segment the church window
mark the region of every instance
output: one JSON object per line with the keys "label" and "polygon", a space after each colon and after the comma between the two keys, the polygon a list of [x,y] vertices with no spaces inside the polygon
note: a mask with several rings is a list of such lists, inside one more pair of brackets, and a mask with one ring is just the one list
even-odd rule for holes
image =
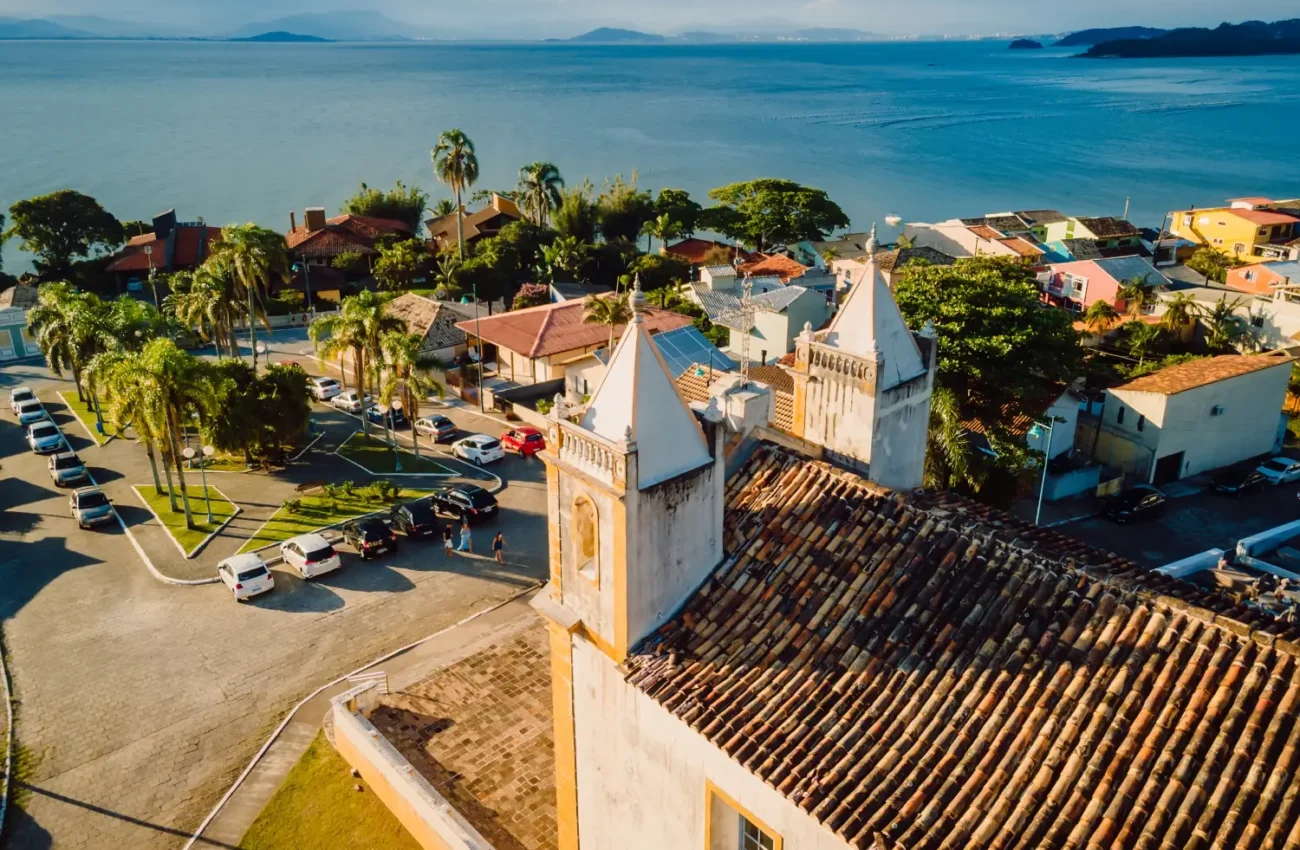
{"label": "church window", "polygon": [[598,513],[592,500],[587,495],[579,495],[574,501],[572,514],[573,542],[576,564],[580,574],[589,579],[598,582],[599,578],[598,564],[599,536]]}

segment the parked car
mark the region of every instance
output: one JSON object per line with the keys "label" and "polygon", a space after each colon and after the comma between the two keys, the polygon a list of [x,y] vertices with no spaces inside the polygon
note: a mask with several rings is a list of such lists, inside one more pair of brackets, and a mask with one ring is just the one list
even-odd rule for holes
{"label": "parked car", "polygon": [[84,463],[75,452],[66,451],[50,456],[48,463],[48,471],[53,481],[56,486],[63,486],[88,479],[89,473]]}
{"label": "parked car", "polygon": [[1292,482],[1300,480],[1300,460],[1281,456],[1276,456],[1262,463],[1257,469],[1269,482],[1275,485]]}
{"label": "parked car", "polygon": [[476,522],[490,520],[498,514],[498,503],[492,493],[476,485],[457,485],[436,490],[428,497],[437,512],[453,516],[462,521]]}
{"label": "parked car", "polygon": [[447,417],[440,415],[428,416],[416,420],[415,429],[421,435],[432,437],[437,442],[441,442],[454,436],[457,432],[457,426]]}
{"label": "parked car", "polygon": [[364,398],[364,404],[360,393],[355,390],[347,390],[341,392],[331,399],[331,403],[338,408],[354,414],[362,412],[363,407],[370,407],[373,403],[373,398],[367,394]]}
{"label": "parked car", "polygon": [[455,456],[474,463],[480,465],[504,459],[504,452],[499,441],[486,435],[478,434],[460,440],[452,444],[452,451]]}
{"label": "parked car", "polygon": [[23,425],[30,425],[34,423],[49,419],[48,414],[39,400],[33,400],[21,402],[16,407],[15,413],[17,414],[19,423]]}
{"label": "parked car", "polygon": [[10,403],[12,412],[16,415],[19,413],[19,408],[20,404],[38,400],[33,392],[28,386],[20,386],[10,390]]}
{"label": "parked car", "polygon": [[1246,467],[1231,467],[1217,471],[1211,475],[1214,491],[1219,493],[1236,496],[1242,493],[1256,491],[1262,488],[1267,481],[1264,475],[1257,469]]}
{"label": "parked car", "polygon": [[394,430],[402,429],[409,426],[409,422],[403,411],[390,409],[387,416],[377,407],[371,406],[365,410],[366,418],[373,424],[383,426],[388,420],[388,427]]}
{"label": "parked car", "polygon": [[309,378],[309,390],[314,399],[318,401],[328,401],[335,398],[343,392],[342,386],[336,379],[329,377],[319,377],[315,376]]}
{"label": "parked car", "polygon": [[69,502],[70,512],[80,528],[85,528],[113,520],[115,515],[110,499],[97,486],[78,488],[70,496]]}
{"label": "parked car", "polygon": [[259,555],[250,552],[231,556],[218,564],[218,576],[231,592],[237,602],[271,591],[274,587],[274,578]]}
{"label": "parked car", "polygon": [[1108,498],[1106,505],[1106,517],[1121,523],[1137,520],[1158,517],[1164,513],[1167,498],[1164,493],[1157,488],[1149,485],[1139,485]]}
{"label": "parked car", "polygon": [[543,434],[539,429],[529,426],[524,426],[507,432],[501,436],[500,441],[504,450],[515,453],[522,457],[530,457],[545,449],[546,445]]}
{"label": "parked car", "polygon": [[381,553],[397,551],[397,539],[395,533],[378,517],[368,517],[349,522],[342,527],[343,541],[355,548],[363,560],[367,560]]}
{"label": "parked car", "polygon": [[28,444],[33,453],[44,454],[57,451],[65,445],[62,434],[58,427],[49,421],[42,421],[28,426],[26,438]]}
{"label": "parked car", "polygon": [[293,567],[305,580],[339,569],[342,565],[341,558],[335,549],[321,534],[309,533],[288,540],[281,544],[280,551],[282,559],[286,565]]}
{"label": "parked car", "polygon": [[402,531],[409,538],[421,538],[434,536],[438,530],[438,518],[430,498],[424,498],[392,507],[390,518],[393,527]]}

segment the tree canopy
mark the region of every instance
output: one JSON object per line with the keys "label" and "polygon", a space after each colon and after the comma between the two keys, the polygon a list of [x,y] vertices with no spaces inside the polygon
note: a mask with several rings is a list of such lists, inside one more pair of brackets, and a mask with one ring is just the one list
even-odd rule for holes
{"label": "tree canopy", "polygon": [[10,226],[6,233],[21,239],[21,247],[36,256],[35,266],[42,276],[66,276],[74,261],[113,252],[124,243],[123,225],[93,198],[72,190],[61,190],[53,193],[17,202],[10,209]]}
{"label": "tree canopy", "polygon": [[379,251],[380,256],[374,263],[373,273],[376,280],[383,289],[405,289],[410,287],[427,272],[429,257],[417,240],[404,240],[380,246]]}
{"label": "tree canopy", "polygon": [[700,204],[691,199],[686,190],[667,188],[661,190],[655,202],[656,212],[660,215],[667,215],[671,221],[678,225],[678,237],[691,237],[697,228],[703,208]]}
{"label": "tree canopy", "polygon": [[701,227],[720,232],[758,250],[771,246],[804,240],[821,240],[831,230],[849,227],[849,219],[839,206],[822,190],[806,187],[792,181],[769,178],[731,184],[711,190],[708,195],[719,204],[704,210],[697,223]]}
{"label": "tree canopy", "polygon": [[358,192],[343,203],[342,213],[401,221],[410,226],[413,232],[419,232],[429,199],[428,194],[414,186],[408,187],[399,179],[392,190],[373,189],[363,182]]}
{"label": "tree canopy", "polygon": [[571,236],[585,243],[594,242],[599,222],[599,216],[597,206],[593,196],[593,187],[589,180],[562,192],[560,204],[551,216],[552,226],[557,233],[564,236]]}
{"label": "tree canopy", "polygon": [[630,181],[624,181],[621,175],[617,175],[612,182],[607,183],[598,200],[598,216],[600,233],[607,242],[623,241],[634,242],[640,237],[644,224],[656,216],[655,204],[649,191],[637,189],[637,178],[635,172]]}

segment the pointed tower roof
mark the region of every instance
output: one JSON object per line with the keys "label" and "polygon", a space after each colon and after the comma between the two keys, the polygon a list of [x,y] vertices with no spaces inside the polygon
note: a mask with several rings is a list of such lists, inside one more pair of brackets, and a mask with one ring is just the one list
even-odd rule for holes
{"label": "pointed tower roof", "polygon": [[672,375],[642,321],[645,299],[637,279],[630,300],[633,317],[618,345],[581,421],[582,427],[609,441],[634,445],[637,453],[638,489],[644,489],[711,462],[712,458],[703,432],[694,415],[678,394]]}
{"label": "pointed tower roof", "polygon": [[874,224],[867,246],[869,251],[865,272],[852,289],[821,340],[822,346],[865,359],[883,359],[883,368],[876,387],[881,390],[888,389],[925,373],[926,369],[919,349],[879,269],[876,257],[877,247]]}

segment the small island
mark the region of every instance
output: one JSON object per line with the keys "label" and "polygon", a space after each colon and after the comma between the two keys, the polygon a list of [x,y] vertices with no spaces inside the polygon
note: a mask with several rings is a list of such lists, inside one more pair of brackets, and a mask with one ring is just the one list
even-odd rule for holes
{"label": "small island", "polygon": [[1028,39],[1017,39],[1011,42],[1009,49],[1014,50],[1028,50],[1043,49],[1044,45],[1036,40]]}
{"label": "small island", "polygon": [[251,43],[331,43],[331,39],[310,35],[305,35],[282,31],[273,31],[248,37],[229,39],[234,42]]}
{"label": "small island", "polygon": [[1198,28],[1177,29],[1150,39],[1118,39],[1096,44],[1079,56],[1086,58],[1156,58],[1217,57],[1300,54],[1300,18],[1270,23],[1250,21],[1235,25],[1225,23],[1214,29]]}
{"label": "small island", "polygon": [[613,44],[614,43],[661,43],[667,40],[661,35],[625,29],[601,27],[566,40],[572,42]]}

